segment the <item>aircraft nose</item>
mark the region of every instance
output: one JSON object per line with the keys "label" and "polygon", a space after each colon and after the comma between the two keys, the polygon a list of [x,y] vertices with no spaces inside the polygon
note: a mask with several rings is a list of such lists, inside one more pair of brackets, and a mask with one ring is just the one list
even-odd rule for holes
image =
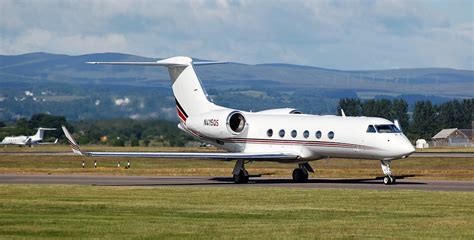
{"label": "aircraft nose", "polygon": [[402,149],[400,150],[402,150],[402,154],[405,156],[407,156],[413,153],[414,151],[415,153],[415,148],[407,139],[403,145]]}

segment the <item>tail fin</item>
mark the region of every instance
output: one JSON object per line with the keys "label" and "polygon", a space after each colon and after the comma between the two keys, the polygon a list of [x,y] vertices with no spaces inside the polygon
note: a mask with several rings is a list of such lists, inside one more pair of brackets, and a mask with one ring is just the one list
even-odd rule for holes
{"label": "tail fin", "polygon": [[32,139],[38,140],[42,140],[44,135],[44,131],[40,128],[39,127],[35,135],[31,136]]}
{"label": "tail fin", "polygon": [[31,136],[31,139],[35,141],[41,141],[44,137],[44,131],[51,130],[56,130],[56,128],[43,128],[39,127],[35,135]]}
{"label": "tail fin", "polygon": [[172,88],[176,103],[176,108],[179,117],[184,123],[189,116],[223,108],[212,103],[209,99],[207,94],[194,70],[194,65],[201,65],[218,64],[224,62],[194,62],[190,57],[174,57],[152,62],[87,62],[91,64],[128,65],[155,66],[163,66],[168,68],[169,73],[172,84]]}

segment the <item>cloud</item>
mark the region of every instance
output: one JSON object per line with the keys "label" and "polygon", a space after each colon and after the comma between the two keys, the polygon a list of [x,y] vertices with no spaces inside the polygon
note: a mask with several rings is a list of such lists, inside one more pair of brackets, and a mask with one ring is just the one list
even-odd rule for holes
{"label": "cloud", "polygon": [[43,51],[73,54],[112,51],[159,57],[178,55],[188,55],[201,58],[244,62],[248,63],[279,62],[314,65],[322,67],[349,69],[367,69],[435,66],[473,69],[473,22],[455,22],[451,20],[454,13],[433,11],[429,1],[355,1],[261,1],[239,0],[194,1],[96,0],[67,1],[45,0],[17,1],[3,0],[0,20],[0,54],[15,54],[33,51]]}
{"label": "cloud", "polygon": [[41,51],[47,52],[71,54],[95,52],[105,52],[116,51],[120,52],[124,51],[128,51],[128,44],[127,40],[123,35],[111,33],[99,36],[91,35],[71,34],[73,35],[62,35],[57,32],[53,32],[41,29],[31,29],[17,36],[13,39],[4,38],[0,38],[2,42],[2,51],[7,54],[13,54],[17,53]]}

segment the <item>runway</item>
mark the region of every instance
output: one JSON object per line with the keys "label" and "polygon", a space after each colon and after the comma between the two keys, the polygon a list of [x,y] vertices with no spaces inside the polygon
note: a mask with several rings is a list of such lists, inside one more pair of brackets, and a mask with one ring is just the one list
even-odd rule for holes
{"label": "runway", "polygon": [[470,192],[474,191],[474,181],[446,181],[398,179],[396,184],[392,185],[383,185],[380,179],[319,179],[317,178],[311,179],[306,183],[293,183],[291,179],[281,178],[251,178],[249,184],[234,184],[232,178],[226,177],[164,177],[120,176],[100,176],[78,175],[0,175],[0,184],[57,184],[80,185],[105,186],[125,186],[164,187],[168,186],[177,187],[272,187],[325,189],[329,188],[342,189],[384,190],[417,190],[440,191],[465,191]]}
{"label": "runway", "polygon": [[474,152],[414,152],[416,153],[412,153],[409,157],[419,157],[426,158],[435,157],[454,158],[474,158]]}

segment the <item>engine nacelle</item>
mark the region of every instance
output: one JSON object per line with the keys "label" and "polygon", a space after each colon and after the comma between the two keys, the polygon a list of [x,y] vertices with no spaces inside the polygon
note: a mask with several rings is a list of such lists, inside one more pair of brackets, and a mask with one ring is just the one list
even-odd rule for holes
{"label": "engine nacelle", "polygon": [[227,138],[235,136],[240,134],[244,132],[247,128],[247,122],[244,115],[240,111],[232,110],[219,110],[217,111],[213,111],[203,114],[197,115],[193,115],[188,118],[186,122],[186,127],[193,131],[197,132],[206,136],[216,138]]}
{"label": "engine nacelle", "polygon": [[277,109],[272,109],[260,111],[257,113],[272,114],[280,115],[293,114],[302,114],[302,112],[300,110],[292,108],[279,108]]}

